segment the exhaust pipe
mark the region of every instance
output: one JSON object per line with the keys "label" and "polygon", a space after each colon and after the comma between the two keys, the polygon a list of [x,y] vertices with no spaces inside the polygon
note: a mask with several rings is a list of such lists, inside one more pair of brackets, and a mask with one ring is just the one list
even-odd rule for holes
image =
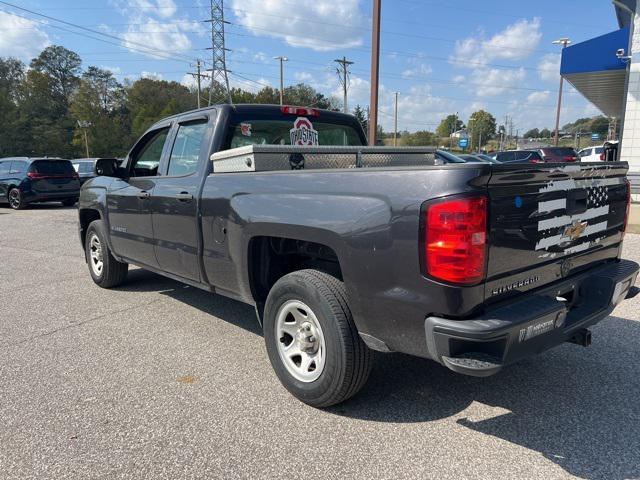
{"label": "exhaust pipe", "polygon": [[584,328],[574,333],[574,335],[567,341],[581,346],[586,347],[590,346],[592,342],[592,333],[588,329]]}

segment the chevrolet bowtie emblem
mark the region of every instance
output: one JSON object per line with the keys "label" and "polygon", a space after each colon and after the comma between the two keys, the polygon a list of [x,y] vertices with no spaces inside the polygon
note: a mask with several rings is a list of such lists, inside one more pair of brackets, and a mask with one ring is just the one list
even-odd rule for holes
{"label": "chevrolet bowtie emblem", "polygon": [[563,236],[568,237],[572,240],[578,239],[587,228],[587,222],[585,221],[580,222],[576,220],[573,224],[565,228]]}

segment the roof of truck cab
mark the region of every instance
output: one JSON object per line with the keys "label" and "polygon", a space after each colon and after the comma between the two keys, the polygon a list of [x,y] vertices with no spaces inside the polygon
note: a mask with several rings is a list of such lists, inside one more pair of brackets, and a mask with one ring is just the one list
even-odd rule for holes
{"label": "roof of truck cab", "polygon": [[[194,114],[200,112],[206,112],[214,109],[218,109],[222,108],[231,110],[238,113],[248,114],[255,113],[262,113],[270,111],[278,111],[281,109],[281,105],[272,104],[217,104],[179,113],[164,118],[159,121],[164,121],[183,116]],[[352,114],[343,112],[324,109],[320,109],[312,107],[299,106],[293,105],[284,105],[316,110],[322,115],[326,115],[342,117],[348,117],[355,118]]]}

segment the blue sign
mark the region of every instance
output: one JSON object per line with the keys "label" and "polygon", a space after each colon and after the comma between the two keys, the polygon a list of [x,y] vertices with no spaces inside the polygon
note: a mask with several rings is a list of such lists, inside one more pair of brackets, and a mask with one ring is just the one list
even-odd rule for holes
{"label": "blue sign", "polygon": [[594,141],[598,141],[600,139],[600,135],[596,133],[595,133],[591,135],[591,140]]}
{"label": "blue sign", "polygon": [[462,137],[460,138],[459,139],[459,147],[464,149],[468,146],[469,140],[470,139]]}

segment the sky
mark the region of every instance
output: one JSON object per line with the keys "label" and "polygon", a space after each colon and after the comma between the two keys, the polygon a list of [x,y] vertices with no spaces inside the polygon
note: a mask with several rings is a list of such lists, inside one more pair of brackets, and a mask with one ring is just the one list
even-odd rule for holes
{"label": "sky", "polygon": [[[502,125],[506,114],[513,118],[514,129],[521,134],[531,128],[554,128],[559,76],[560,47],[552,44],[556,38],[569,37],[574,44],[618,29],[611,0],[538,0],[534,1],[474,0],[382,0],[379,121],[385,130],[393,130],[394,92],[398,92],[399,130],[434,130],[445,115],[457,113],[466,124],[471,112],[482,108],[492,113]],[[14,56],[28,63],[46,45],[57,44],[78,52],[86,66],[93,65],[111,70],[120,81],[149,77],[192,84],[197,59],[210,63],[210,36],[209,0],[8,0],[13,6],[0,2],[0,56]],[[255,92],[265,85],[279,86],[279,63],[272,57],[281,55],[290,58],[285,64],[285,85],[305,82],[326,95],[343,98],[334,60],[344,56],[350,61],[349,106],[368,105],[372,6],[370,0],[225,0],[227,63],[231,85]],[[601,113],[567,83],[560,124]],[[81,29],[58,20],[86,28]]]}

